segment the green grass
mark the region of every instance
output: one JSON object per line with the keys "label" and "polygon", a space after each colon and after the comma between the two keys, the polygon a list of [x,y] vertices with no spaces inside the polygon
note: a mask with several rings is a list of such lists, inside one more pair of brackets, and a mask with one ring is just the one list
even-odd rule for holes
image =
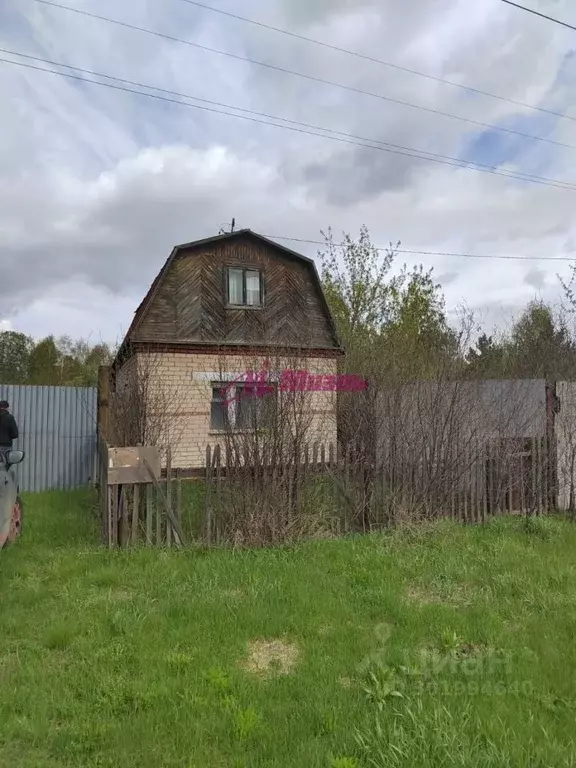
{"label": "green grass", "polygon": [[[526,531],[521,520],[501,519],[482,528],[460,527],[448,523],[417,531],[306,543],[286,549],[253,551],[106,551],[99,547],[91,496],[85,492],[27,496],[25,531],[22,541],[0,554],[0,767],[37,768],[98,766],[200,768],[351,768],[399,766],[565,767],[576,765],[576,526],[560,520],[537,520]],[[281,675],[283,658],[265,676],[246,668],[249,644],[257,640],[281,641],[294,651],[293,666]]]}

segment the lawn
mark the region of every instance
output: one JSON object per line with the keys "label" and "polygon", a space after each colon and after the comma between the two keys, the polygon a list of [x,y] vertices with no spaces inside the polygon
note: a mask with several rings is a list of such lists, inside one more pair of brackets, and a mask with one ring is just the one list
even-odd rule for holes
{"label": "lawn", "polygon": [[500,519],[484,527],[462,527],[448,522],[425,529],[329,541],[315,541],[280,550],[229,552],[131,550],[111,553],[99,547],[90,494],[81,492],[28,496],[23,540],[0,554],[0,766],[14,768],[106,766],[124,768],[366,768],[449,766],[545,767],[576,766],[576,526],[563,520],[538,519],[527,530],[520,519]]}

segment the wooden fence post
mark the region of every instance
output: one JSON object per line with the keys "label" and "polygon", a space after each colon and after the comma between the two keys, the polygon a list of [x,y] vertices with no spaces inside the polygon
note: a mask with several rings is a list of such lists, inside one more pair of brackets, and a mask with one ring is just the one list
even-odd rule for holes
{"label": "wooden fence post", "polygon": [[110,366],[100,366],[98,370],[97,418],[98,434],[100,438],[110,442],[109,427],[110,420],[109,415],[110,387]]}
{"label": "wooden fence post", "polygon": [[172,510],[172,459],[170,446],[168,446],[166,453],[166,539],[167,547],[172,547],[172,522],[170,518],[170,513]]}
{"label": "wooden fence post", "polygon": [[153,485],[147,482],[146,487],[146,542],[149,547],[152,543],[153,539]]}
{"label": "wooden fence post", "polygon": [[[212,454],[210,445],[207,445],[206,449],[205,466],[206,489],[205,496],[205,533],[206,543],[210,546],[211,540],[211,511],[212,477]],[[231,467],[227,467],[228,473]]]}
{"label": "wooden fence post", "polygon": [[182,528],[182,481],[180,468],[176,468],[176,510],[175,514],[179,524]]}
{"label": "wooden fence post", "polygon": [[133,486],[133,498],[132,521],[131,542],[133,545],[137,543],[138,539],[139,527],[140,499],[140,485],[136,482]]}

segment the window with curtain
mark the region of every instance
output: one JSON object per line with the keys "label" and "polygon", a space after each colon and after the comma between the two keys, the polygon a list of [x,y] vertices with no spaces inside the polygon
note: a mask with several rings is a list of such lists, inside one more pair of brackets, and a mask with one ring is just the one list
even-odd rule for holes
{"label": "window with curtain", "polygon": [[227,298],[228,304],[236,306],[258,307],[262,305],[262,285],[261,274],[258,270],[237,268],[227,268]]}
{"label": "window with curtain", "polygon": [[212,389],[211,412],[211,429],[215,431],[224,431],[228,425],[228,413],[229,407],[227,401],[230,397],[229,390],[226,390],[226,384],[212,382]]}
{"label": "window with curtain", "polygon": [[229,428],[236,429],[257,429],[272,426],[275,414],[277,401],[277,384],[268,382],[262,390],[261,384],[255,384],[243,382],[212,382],[212,393],[210,427],[212,431],[224,431]]}

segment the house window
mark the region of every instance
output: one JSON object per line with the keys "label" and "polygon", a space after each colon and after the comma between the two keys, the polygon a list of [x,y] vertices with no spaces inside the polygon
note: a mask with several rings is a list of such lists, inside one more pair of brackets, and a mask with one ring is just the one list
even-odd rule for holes
{"label": "house window", "polygon": [[225,431],[229,424],[228,417],[229,406],[227,402],[231,396],[230,390],[225,389],[226,384],[212,383],[212,390],[211,413],[211,429],[215,431]]}
{"label": "house window", "polygon": [[238,306],[257,307],[262,306],[262,283],[261,274],[258,270],[238,268],[228,268],[227,273],[227,296],[229,305]]}
{"label": "house window", "polygon": [[266,428],[272,424],[275,411],[277,392],[277,384],[244,382],[212,382],[211,418],[211,431],[224,431],[229,428],[241,430]]}

